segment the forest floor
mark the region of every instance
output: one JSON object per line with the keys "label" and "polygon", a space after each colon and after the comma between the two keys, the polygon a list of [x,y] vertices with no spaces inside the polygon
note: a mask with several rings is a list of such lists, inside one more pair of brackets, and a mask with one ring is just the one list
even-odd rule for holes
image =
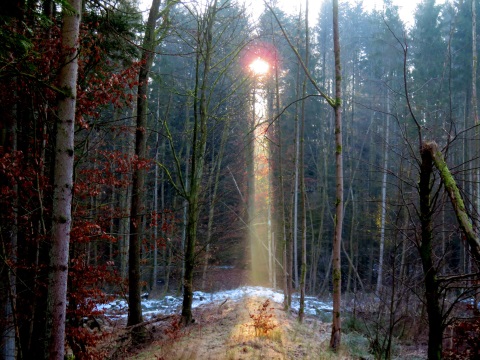
{"label": "forest floor", "polygon": [[281,304],[271,301],[263,313],[265,328],[272,328],[263,334],[260,324],[257,334],[252,316],[261,316],[263,305],[267,299],[258,297],[247,297],[237,301],[227,301],[222,304],[208,304],[194,309],[195,322],[189,327],[172,332],[158,331],[151,344],[145,348],[128,354],[129,358],[138,360],[157,359],[173,360],[214,359],[229,359],[233,360],[248,359],[315,359],[348,358],[348,356],[335,356],[327,351],[331,325],[307,316],[303,324],[299,324],[296,316],[283,311]]}
{"label": "forest floor", "polygon": [[[223,359],[227,360],[260,359],[370,359],[375,358],[368,352],[369,342],[365,337],[355,331],[342,335],[342,347],[338,353],[332,353],[329,349],[331,323],[327,321],[323,322],[319,316],[307,315],[302,324],[299,323],[297,314],[293,312],[285,312],[280,303],[262,296],[246,296],[241,299],[205,304],[193,309],[195,322],[187,328],[181,328],[178,324],[179,316],[171,315],[163,321],[149,324],[150,342],[140,347],[127,346],[113,358],[120,359],[148,360],[152,359],[173,360],[210,360]],[[396,359],[426,359],[425,349],[413,348],[404,348]],[[261,313],[260,319],[257,323],[259,330],[264,328],[269,330],[265,334],[255,329],[254,318],[258,319]],[[265,300],[270,301],[264,309]]]}
{"label": "forest floor", "polygon": [[[355,330],[362,327],[358,319],[352,323],[351,309],[352,305],[346,298],[343,306],[342,345],[338,352],[334,353],[329,350],[331,326],[332,306],[330,298],[321,299],[307,295],[305,303],[305,317],[303,323],[298,323],[299,295],[294,293],[291,311],[283,310],[283,292],[268,288],[256,286],[244,286],[245,275],[242,271],[223,269],[219,269],[211,279],[211,284],[206,287],[209,292],[195,291],[193,299],[193,311],[194,323],[185,328],[179,325],[182,296],[161,296],[154,294],[147,299],[142,300],[142,307],[148,335],[148,339],[145,344],[133,346],[126,327],[126,322],[128,306],[124,299],[119,299],[103,306],[105,313],[103,329],[109,334],[96,349],[103,354],[102,358],[114,360],[126,359],[143,360],[187,360],[298,359],[375,359],[369,351],[370,346],[375,337],[372,332],[373,339],[368,339],[365,331]],[[415,342],[395,344],[393,359],[417,360],[426,358],[426,347],[423,337],[417,336]],[[366,297],[356,303],[357,313],[363,302],[363,311],[373,317],[375,312],[370,305],[373,299]]]}

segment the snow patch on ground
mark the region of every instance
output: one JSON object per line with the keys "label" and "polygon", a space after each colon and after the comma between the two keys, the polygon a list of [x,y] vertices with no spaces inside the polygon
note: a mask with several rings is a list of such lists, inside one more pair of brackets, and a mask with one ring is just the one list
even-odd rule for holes
{"label": "snow patch on ground", "polygon": [[[269,288],[255,286],[245,286],[236,289],[209,293],[198,291],[194,292],[192,307],[195,308],[202,305],[208,304],[221,303],[227,299],[230,301],[237,301],[247,297],[256,297],[267,298],[279,304],[283,303],[284,296],[282,292]],[[162,299],[142,300],[142,311],[145,319],[160,315],[169,315],[181,312],[182,297],[166,296]],[[119,299],[103,305],[97,305],[98,310],[105,310],[106,316],[120,318],[127,318],[128,306],[127,301]],[[318,315],[322,312],[329,312],[333,309],[331,303],[322,301],[315,297],[307,296],[305,300],[305,313],[309,315]],[[292,302],[292,308],[297,311],[299,310],[299,298],[298,294],[294,294]]]}

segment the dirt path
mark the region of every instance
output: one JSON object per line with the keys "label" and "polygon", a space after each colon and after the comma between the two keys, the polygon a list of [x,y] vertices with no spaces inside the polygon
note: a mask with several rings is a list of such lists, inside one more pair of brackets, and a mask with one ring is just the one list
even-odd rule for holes
{"label": "dirt path", "polygon": [[175,330],[175,325],[168,330],[160,329],[152,331],[156,339],[149,346],[128,358],[140,360],[153,359],[178,360],[193,360],[224,359],[228,360],[255,359],[313,359],[348,358],[341,356],[334,356],[326,351],[328,347],[330,324],[323,323],[318,320],[307,317],[304,324],[298,324],[295,316],[286,313],[281,309],[282,305],[272,302],[265,313],[270,321],[274,324],[274,328],[265,335],[256,334],[250,314],[257,314],[266,298],[246,298],[240,301],[227,301],[222,305],[210,305],[198,308],[194,310],[195,323],[184,330]]}

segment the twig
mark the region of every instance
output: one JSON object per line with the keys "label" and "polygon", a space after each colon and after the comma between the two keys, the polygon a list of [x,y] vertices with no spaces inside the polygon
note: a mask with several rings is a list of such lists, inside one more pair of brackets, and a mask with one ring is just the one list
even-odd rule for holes
{"label": "twig", "polygon": [[219,306],[217,312],[219,314],[221,313],[222,307],[229,299],[230,298],[226,298]]}

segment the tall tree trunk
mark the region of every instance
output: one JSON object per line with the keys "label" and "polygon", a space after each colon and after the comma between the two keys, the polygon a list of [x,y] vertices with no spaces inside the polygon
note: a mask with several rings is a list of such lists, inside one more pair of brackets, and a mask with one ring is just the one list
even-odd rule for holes
{"label": "tall tree trunk", "polygon": [[[480,142],[479,135],[480,135],[479,126],[477,92],[477,72],[478,64],[477,43],[476,20],[476,0],[472,0],[472,106],[475,129],[474,144],[474,153],[478,154],[480,149],[479,140]],[[474,214],[478,214],[472,218],[477,219],[477,217],[480,212],[480,161],[478,158],[471,164],[474,168],[473,179],[473,185],[474,189],[473,194],[473,200]],[[479,291],[477,290],[473,299],[475,312],[478,312]],[[474,220],[474,231],[477,237],[480,233],[479,229],[480,225],[478,220]],[[477,269],[480,264],[477,259]],[[477,281],[479,278],[477,275]]]}
{"label": "tall tree trunk", "polygon": [[[301,230],[302,252],[301,263],[300,284],[300,296],[299,321],[302,322],[304,317],[306,279],[307,265],[307,238],[306,209],[306,202],[304,160],[305,126],[305,99],[307,92],[306,86],[307,84],[307,79],[304,73],[303,80],[302,95],[301,114],[300,137],[300,170],[300,175],[301,215]],[[309,4],[308,0],[306,0],[305,19],[305,65],[308,70],[309,63],[309,30],[308,26]]]}
{"label": "tall tree trunk", "polygon": [[[181,245],[181,250],[184,254],[185,250],[185,246],[187,239],[187,234],[189,202],[185,196],[182,203],[183,213]],[[188,193],[190,189],[190,170],[191,158],[191,144],[187,141],[186,145],[185,154],[185,172],[184,176],[185,180],[185,192]],[[185,112],[186,128],[185,132],[188,134],[190,130],[190,102],[187,97],[185,107]],[[184,278],[185,274],[185,261],[182,261],[181,277]],[[183,283],[180,283],[180,287],[179,291],[183,291]]]}
{"label": "tall tree trunk", "polygon": [[332,331],[330,345],[332,349],[337,350],[341,343],[341,321],[340,317],[341,283],[341,244],[343,221],[343,173],[342,132],[341,71],[339,33],[338,18],[338,0],[333,0],[333,32],[334,46],[335,68],[335,97],[333,98],[324,93],[320,88],[309,72],[297,50],[292,43],[281,23],[270,5],[265,3],[267,7],[275,18],[284,36],[309,80],[318,92],[319,96],[323,97],[334,110],[335,118],[336,187],[336,205],[335,226],[332,255],[333,277],[333,314]]}
{"label": "tall tree trunk", "polygon": [[[293,264],[294,288],[298,289],[299,284],[298,263],[298,211],[299,183],[300,161],[300,128],[301,126],[298,114],[298,103],[295,106],[295,149],[294,176],[293,213],[293,219],[292,231],[293,237]],[[297,81],[296,79],[297,86],[296,93],[298,98],[300,95],[299,87],[300,85],[300,66],[297,72]]]}
{"label": "tall tree trunk", "polygon": [[429,326],[428,355],[428,360],[441,359],[442,353],[442,343],[443,329],[442,316],[439,301],[440,292],[437,277],[437,271],[433,257],[433,222],[432,217],[433,211],[431,203],[431,178],[433,170],[433,155],[426,145],[421,149],[421,156],[422,160],[420,168],[420,180],[419,184],[420,206],[421,236],[419,249],[424,274],[425,292],[427,310]]}
{"label": "tall tree trunk", "polygon": [[[120,174],[122,182],[128,184],[123,186],[119,190],[118,199],[120,210],[122,215],[119,221],[118,230],[119,264],[120,262],[120,275],[123,279],[127,279],[128,263],[129,231],[130,217],[130,206],[131,204],[129,194],[131,190],[131,187],[130,183],[131,179],[129,174]],[[132,143],[131,134],[127,133],[125,143],[122,144],[122,149],[127,155],[129,160],[133,159],[133,154],[132,150],[135,150],[129,145]],[[130,112],[126,112],[125,117],[124,126],[131,126]]]}
{"label": "tall tree trunk", "polygon": [[[278,147],[278,161],[279,185],[278,183],[280,194],[279,198],[280,218],[280,226],[279,226],[281,234],[283,274],[284,305],[284,309],[287,310],[291,307],[291,286],[292,280],[291,271],[291,267],[289,267],[289,258],[292,256],[289,253],[289,242],[290,237],[287,236],[287,223],[285,207],[285,195],[283,171],[282,160],[283,141],[282,136],[281,126],[278,119],[275,123],[277,135]],[[275,118],[278,118],[280,111],[280,91],[278,66],[275,66]],[[275,64],[277,64],[279,58],[275,58]],[[275,45],[275,37],[273,40]]]}
{"label": "tall tree trunk", "polygon": [[252,97],[252,112],[250,118],[248,121],[248,125],[245,148],[247,180],[247,194],[248,238],[250,249],[250,275],[252,283],[256,285],[255,266],[255,228],[254,224],[255,212],[255,133],[255,89],[254,87]]}
{"label": "tall tree trunk", "polygon": [[336,208],[334,238],[332,256],[333,301],[333,313],[332,330],[330,342],[330,346],[334,351],[338,350],[341,343],[341,248],[343,221],[343,160],[342,137],[342,105],[341,100],[342,96],[341,79],[340,45],[339,38],[338,11],[338,0],[333,0],[333,34],[334,46],[335,68],[335,103],[334,110],[335,114],[336,180]]}
{"label": "tall tree trunk", "polygon": [[[158,203],[159,181],[159,163],[160,131],[159,127],[160,121],[159,122],[160,112],[159,110],[160,106],[160,89],[158,92],[157,107],[156,112],[157,130],[156,139],[155,158],[154,179],[153,210],[157,215],[157,222],[158,220],[158,216],[159,210]],[[152,277],[151,286],[152,292],[157,292],[158,266],[158,224],[154,227],[153,250],[153,254]],[[161,148],[163,151],[163,144],[164,140],[162,138],[162,144]],[[164,222],[160,222],[160,226],[162,226]],[[162,215],[162,221],[163,219],[163,214]],[[162,214],[163,212],[163,207],[162,209]]]}
{"label": "tall tree trunk", "polygon": [[69,4],[73,10],[63,8],[63,21],[61,33],[61,37],[63,64],[59,77],[59,88],[65,92],[59,95],[58,106],[58,116],[56,134],[54,171],[54,185],[52,227],[52,246],[50,256],[50,278],[48,300],[48,311],[51,321],[47,330],[48,342],[48,352],[45,357],[49,359],[63,360],[64,356],[65,331],[67,292],[68,260],[71,223],[71,211],[73,192],[74,140],[75,111],[76,107],[76,91],[78,71],[78,42],[82,0],[69,0]]}
{"label": "tall tree trunk", "polygon": [[[129,277],[128,281],[129,291],[128,303],[129,307],[127,326],[139,325],[143,320],[141,305],[141,275],[140,271],[141,249],[145,211],[144,197],[145,187],[145,169],[137,166],[133,173],[130,222],[129,266],[128,273]],[[140,69],[137,102],[137,109],[135,139],[135,154],[139,160],[143,160],[146,156],[146,140],[148,96],[148,77],[153,61],[155,47],[156,43],[155,38],[155,28],[159,12],[160,0],[153,0],[148,19],[142,47],[142,65]],[[143,342],[146,335],[144,327],[139,326],[134,328],[132,334],[134,342]]]}
{"label": "tall tree trunk", "polygon": [[[184,288],[181,319],[182,325],[189,325],[192,321],[193,283],[193,279],[195,263],[195,251],[200,210],[200,196],[202,189],[202,178],[204,169],[207,137],[207,127],[208,113],[207,102],[208,80],[210,71],[212,54],[213,52],[212,30],[217,11],[217,0],[215,0],[213,4],[208,7],[203,20],[199,23],[199,27],[197,43],[198,47],[196,57],[196,75],[194,95],[194,117],[192,147],[192,154],[190,184],[190,190],[187,196],[188,202],[187,237],[184,262],[185,262],[185,273],[183,279]],[[203,69],[200,68],[203,61]]]}
{"label": "tall tree trunk", "polygon": [[390,109],[389,97],[387,93],[387,104],[385,130],[384,141],[384,156],[383,171],[381,192],[382,196],[381,205],[381,214],[380,237],[380,244],[379,255],[378,272],[376,288],[376,292],[377,296],[380,295],[382,285],[383,273],[383,260],[384,256],[385,236],[386,208],[386,196],[388,161],[388,153],[389,131]]}
{"label": "tall tree trunk", "polygon": [[[479,120],[478,116],[477,85],[476,81],[477,77],[477,70],[478,60],[477,56],[476,27],[476,0],[471,0],[472,22],[472,100],[472,109],[475,128],[475,135],[474,150],[477,154],[479,149],[478,140],[479,132],[478,128]],[[474,194],[473,204],[475,211],[478,215],[480,203],[479,197],[480,195],[479,187],[480,185],[478,181],[480,177],[479,175],[480,169],[474,165],[473,181],[474,187],[473,196]],[[478,158],[477,160],[473,163],[478,163]],[[477,229],[474,230],[478,233]],[[475,224],[477,228],[479,226]]]}

